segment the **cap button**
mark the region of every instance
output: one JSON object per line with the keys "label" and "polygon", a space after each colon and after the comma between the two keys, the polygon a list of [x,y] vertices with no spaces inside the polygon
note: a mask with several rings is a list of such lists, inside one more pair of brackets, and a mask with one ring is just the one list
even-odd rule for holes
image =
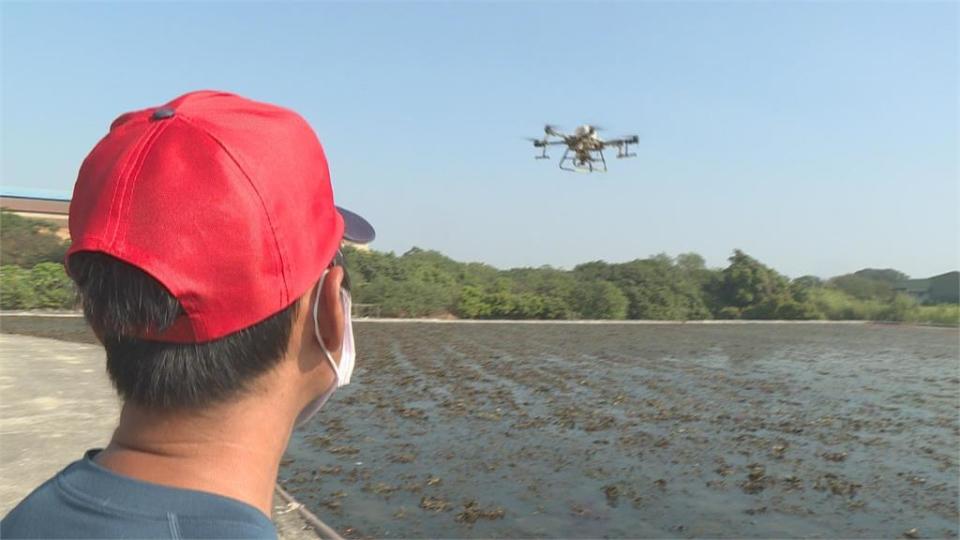
{"label": "cap button", "polygon": [[153,120],[157,120],[166,119],[174,116],[175,112],[173,108],[163,107],[155,110],[150,118]]}

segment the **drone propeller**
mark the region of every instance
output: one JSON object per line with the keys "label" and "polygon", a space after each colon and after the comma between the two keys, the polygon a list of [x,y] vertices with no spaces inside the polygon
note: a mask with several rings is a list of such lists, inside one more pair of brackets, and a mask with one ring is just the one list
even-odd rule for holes
{"label": "drone propeller", "polygon": [[559,126],[548,124],[547,123],[544,127],[544,132],[549,135],[558,135],[560,131],[560,130]]}
{"label": "drone propeller", "polygon": [[546,139],[541,139],[530,137],[525,137],[524,139],[530,142],[532,142],[535,147],[545,147],[547,144]]}

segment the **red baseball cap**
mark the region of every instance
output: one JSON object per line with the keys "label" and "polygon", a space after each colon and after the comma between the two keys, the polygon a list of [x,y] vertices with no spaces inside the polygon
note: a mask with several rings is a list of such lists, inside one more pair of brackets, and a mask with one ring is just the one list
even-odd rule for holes
{"label": "red baseball cap", "polygon": [[102,252],[137,267],[161,283],[181,304],[185,313],[162,335],[145,328],[145,336],[161,341],[188,343],[212,341],[253,325],[281,311],[310,290],[333,259],[343,239],[359,244],[374,240],[374,230],[361,216],[335,207],[327,162],[318,138],[305,120],[293,111],[223,92],[203,91],[183,95],[162,106],[123,114],[113,122],[107,135],[94,148],[81,166],[70,207],[69,226],[72,242],[66,258],[80,251]]}

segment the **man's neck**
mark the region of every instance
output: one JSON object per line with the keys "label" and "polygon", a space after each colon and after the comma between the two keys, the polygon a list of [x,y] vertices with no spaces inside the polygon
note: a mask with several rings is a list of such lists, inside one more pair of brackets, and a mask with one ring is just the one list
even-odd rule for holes
{"label": "man's neck", "polygon": [[172,487],[197,490],[221,495],[248,503],[270,516],[274,489],[280,462],[292,429],[292,415],[277,403],[266,402],[262,396],[197,412],[153,412],[130,404],[124,405],[119,425],[109,446],[94,458],[99,464],[119,474],[144,481]]}

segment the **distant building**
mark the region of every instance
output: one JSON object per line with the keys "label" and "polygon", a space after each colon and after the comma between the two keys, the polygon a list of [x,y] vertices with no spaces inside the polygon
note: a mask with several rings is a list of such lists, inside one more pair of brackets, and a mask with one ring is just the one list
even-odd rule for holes
{"label": "distant building", "polygon": [[908,294],[922,303],[960,303],[960,272],[954,271],[924,279],[913,279],[898,282],[894,284],[894,290]]}
{"label": "distant building", "polygon": [[[29,195],[0,193],[0,208],[24,217],[41,220],[52,223],[58,227],[56,235],[64,239],[69,239],[68,219],[69,213],[70,199],[44,195],[27,196]],[[365,244],[359,245],[344,241],[344,243],[362,251],[368,251],[370,246]]]}
{"label": "distant building", "polygon": [[370,252],[371,248],[369,244],[357,244],[344,240],[343,245],[351,247],[359,251]]}
{"label": "distant building", "polygon": [[65,239],[69,239],[68,220],[70,201],[69,199],[0,194],[0,208],[21,216],[33,219],[37,219],[54,224],[57,228],[57,236]]}

